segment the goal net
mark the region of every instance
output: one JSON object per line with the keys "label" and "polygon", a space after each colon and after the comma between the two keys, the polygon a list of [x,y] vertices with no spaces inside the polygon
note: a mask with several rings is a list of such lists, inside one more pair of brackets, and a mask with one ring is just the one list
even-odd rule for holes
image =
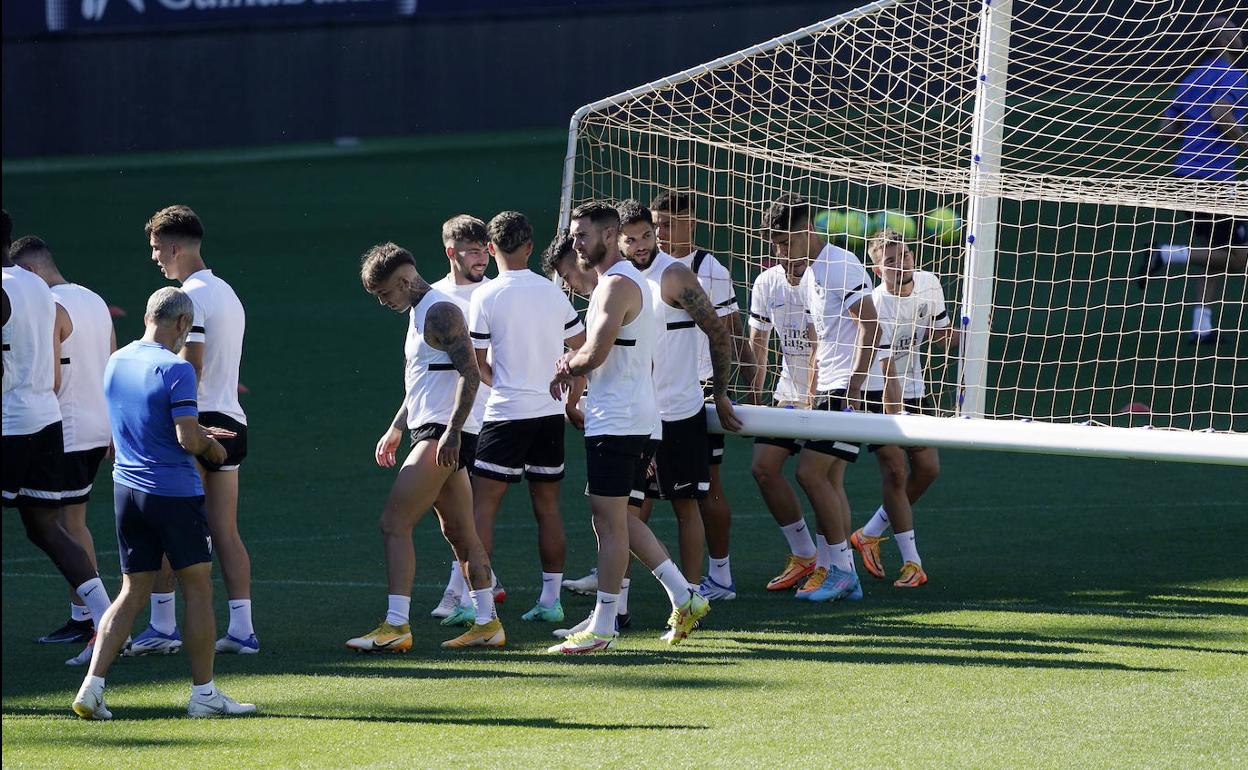
{"label": "goal net", "polygon": [[[1222,18],[1244,26],[1248,2],[1112,1],[1054,4],[1036,0],[881,0],[766,43],[583,107],[572,117],[560,223],[576,204],[593,198],[650,200],[662,190],[689,193],[694,200],[697,245],[715,254],[730,270],[744,312],[753,280],[773,263],[762,214],[779,195],[792,192],[813,203],[826,237],[867,261],[865,237],[885,223],[911,237],[918,268],[938,275],[962,343],[957,349],[926,349],[925,378],[941,417],[985,418],[972,420],[774,415],[754,426],[862,438],[868,433],[941,443],[1083,453],[1103,439],[1125,449],[1157,445],[1165,451],[1106,451],[1098,453],[1248,463],[1248,322],[1243,271],[1198,264],[1202,233],[1248,220],[1248,168],[1229,180],[1204,179],[1175,173],[1178,145],[1158,129],[1186,75],[1223,51]],[[1205,322],[1217,330],[1217,341],[1188,342],[1206,271],[1214,274]],[[1140,286],[1136,282],[1156,243],[1177,257]]]}

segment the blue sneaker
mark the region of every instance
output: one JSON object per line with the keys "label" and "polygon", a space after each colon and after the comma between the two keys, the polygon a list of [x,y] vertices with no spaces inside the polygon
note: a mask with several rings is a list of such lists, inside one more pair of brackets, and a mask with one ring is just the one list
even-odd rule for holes
{"label": "blue sneaker", "polygon": [[240,639],[227,633],[215,642],[215,652],[219,654],[257,654],[260,648],[258,640],[254,632],[246,639]]}
{"label": "blue sneaker", "polygon": [[709,576],[707,576],[700,582],[698,591],[703,597],[709,600],[721,600],[725,601],[734,600],[737,595],[735,589],[735,582],[725,587],[714,580]]}
{"label": "blue sneaker", "polygon": [[827,602],[852,598],[862,598],[861,585],[856,572],[842,570],[830,565],[827,576],[819,588],[807,596],[808,600],[814,602]]}
{"label": "blue sneaker", "polygon": [[123,649],[122,656],[141,656],[159,654],[176,654],[181,648],[183,643],[177,628],[170,634],[164,634],[149,625],[145,630],[135,637]]}

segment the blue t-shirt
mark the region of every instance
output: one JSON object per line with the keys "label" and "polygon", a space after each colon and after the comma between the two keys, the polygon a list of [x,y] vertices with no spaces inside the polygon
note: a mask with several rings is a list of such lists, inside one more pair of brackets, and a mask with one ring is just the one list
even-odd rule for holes
{"label": "blue t-shirt", "polygon": [[196,395],[197,383],[194,367],[158,343],[138,340],[115,352],[110,358],[105,369],[104,382],[115,449],[113,476],[115,482],[146,493],[174,497],[198,496],[203,494],[202,484],[193,458],[178,442],[173,418],[198,415]]}
{"label": "blue t-shirt", "polygon": [[1238,146],[1235,142],[1227,140],[1211,114],[1214,105],[1223,100],[1232,106],[1231,116],[1248,131],[1248,73],[1235,67],[1226,57],[1218,56],[1195,67],[1179,85],[1172,103],[1165,112],[1166,117],[1183,122],[1182,145],[1176,159],[1175,172],[1177,176],[1215,181],[1234,181],[1237,175]]}

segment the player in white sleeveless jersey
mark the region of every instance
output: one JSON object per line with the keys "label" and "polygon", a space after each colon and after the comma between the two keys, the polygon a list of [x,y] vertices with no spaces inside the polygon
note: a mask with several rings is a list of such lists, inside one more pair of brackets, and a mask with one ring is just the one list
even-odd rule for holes
{"label": "player in white sleeveless jersey", "polygon": [[3,215],[3,289],[7,313],[3,324],[5,389],[2,402],[2,446],[0,450],[3,507],[17,507],[28,538],[50,558],[95,619],[101,618],[109,605],[109,597],[90,556],[62,525],[60,499],[63,482],[64,449],[62,416],[55,392],[60,385],[60,340],[56,332],[58,315],[65,316],[65,310],[59,310],[45,281],[11,262],[11,221],[6,211]]}
{"label": "player in white sleeveless jersey", "polygon": [[508,487],[526,478],[538,532],[538,548],[541,567],[541,592],[535,605],[521,617],[526,621],[560,622],[564,615],[559,595],[566,556],[566,541],[559,506],[559,483],[565,474],[565,404],[550,399],[549,374],[566,347],[576,350],[584,341],[584,326],[568,299],[551,281],[527,268],[532,248],[532,226],[520,212],[506,211],[495,216],[487,226],[491,249],[499,274],[489,285],[474,294],[470,307],[469,326],[483,380],[492,386],[474,465],[473,486],[474,519],[486,550],[493,555],[495,517]]}
{"label": "player in white sleeveless jersey", "polygon": [[[657,234],[663,250],[691,269],[709,297],[733,344],[733,353],[740,366],[742,382],[753,383],[755,363],[751,349],[745,336],[731,274],[712,254],[694,246],[694,214],[691,196],[685,193],[662,192],[651,203]],[[723,461],[725,438],[723,434],[713,433],[708,436],[710,471],[710,488],[707,497],[699,501],[704,523],[709,557],[709,569],[699,591],[711,600],[730,600],[736,597],[735,582],[732,577],[729,554],[730,546],[731,510],[720,479],[720,466]],[[711,398],[716,388],[710,381],[713,374],[708,338],[703,337],[699,357],[699,375],[704,383],[704,396]]]}
{"label": "player in white sleeveless jersey", "polygon": [[[780,368],[773,394],[773,405],[777,407],[808,409],[811,405],[810,381],[814,366],[815,334],[800,286],[808,262],[803,259],[784,259],[760,273],[753,285],[750,298],[750,341],[757,367],[753,391],[764,393],[767,377],[770,341],[774,329],[778,339]],[[766,590],[779,591],[793,587],[814,571],[817,551],[795,491],[783,474],[783,467],[789,457],[798,453],[802,445],[797,439],[755,437],[751,471],[765,502],[787,541],[790,550],[784,568],[767,583]]]}
{"label": "player in white sleeveless jersey", "polygon": [[[95,476],[111,442],[108,408],[103,389],[104,369],[116,343],[111,316],[104,300],[88,288],[68,281],[61,273],[47,244],[37,237],[27,236],[15,243],[11,251],[13,262],[38,276],[49,286],[54,300],[63,313],[58,314],[57,337],[60,344],[60,381],[56,393],[62,416],[64,455],[61,483],[62,521],[72,537],[81,545],[97,568],[93,539],[86,522],[87,507]],[[71,590],[71,616],[64,625],[40,638],[41,643],[87,642],[92,632],[92,619],[81,599]],[[83,653],[81,663],[90,662],[89,646]]]}
{"label": "player in white sleeveless jersey", "polygon": [[611,648],[618,637],[616,621],[621,585],[631,552],[649,567],[665,588],[673,607],[668,623],[675,632],[666,638],[672,645],[681,642],[710,608],[706,600],[690,588],[667,552],[645,523],[628,513],[628,501],[643,451],[658,422],[652,369],[658,330],[645,277],[619,253],[619,218],[614,206],[597,201],[578,206],[571,214],[571,233],[576,254],[583,267],[591,267],[600,275],[587,312],[588,330],[585,345],[560,357],[551,382],[551,395],[558,399],[576,377],[589,375],[589,389],[584,403],[587,476],[587,486],[594,529],[598,539],[597,603],[585,630],[574,632],[549,651],[567,654],[593,652]]}
{"label": "player in white sleeveless jersey", "polygon": [[471,413],[480,378],[465,319],[454,299],[430,287],[418,273],[412,253],[392,243],[384,243],[365,253],[360,274],[365,288],[388,308],[410,315],[405,348],[405,399],[375,451],[375,460],[383,467],[393,467],[398,443],[388,440],[395,430],[410,429],[413,447],[396,476],[380,520],[385,550],[388,586],[388,609],[386,617],[373,631],[345,642],[350,649],[372,652],[406,652],[412,645],[409,621],[411,589],[415,573],[415,555],[412,540],[413,527],[431,506],[439,518],[441,528],[458,562],[464,563],[474,608],[473,624],[464,634],[443,643],[442,647],[503,647],[506,633],[494,611],[488,556],[475,531],[462,431]]}
{"label": "player in white sleeveless jersey", "polygon": [[[784,196],[772,204],[764,219],[776,257],[808,262],[800,284],[816,335],[817,382],[813,409],[835,411],[861,408],[862,387],[875,350],[878,331],[869,275],[856,255],[826,242],[815,232],[810,204],[794,196]],[[828,550],[816,554],[816,567],[796,596],[816,602],[861,598],[861,588],[855,569],[852,551],[847,541],[851,530],[849,505],[844,488],[844,474],[848,463],[856,460],[859,449],[857,443],[822,439],[806,441],[800,452],[796,476],[814,510],[819,531],[828,540]]]}
{"label": "player in white sleeveless jersey", "polygon": [[[956,342],[940,282],[935,274],[915,269],[915,260],[901,233],[886,228],[871,239],[867,248],[875,272],[883,281],[872,291],[880,326],[879,360],[873,365],[866,383],[866,403],[869,411],[892,414],[908,413],[931,414],[935,411],[925,387],[921,346],[929,338],[932,344],[946,346]],[[912,506],[938,477],[940,468],[938,452],[934,447],[901,447],[873,446],[881,472],[883,503],[865,526],[851,534],[850,542],[863,558],[864,567],[877,579],[885,576],[878,545],[891,525],[903,563],[894,587],[917,587],[928,582],[915,541]]]}

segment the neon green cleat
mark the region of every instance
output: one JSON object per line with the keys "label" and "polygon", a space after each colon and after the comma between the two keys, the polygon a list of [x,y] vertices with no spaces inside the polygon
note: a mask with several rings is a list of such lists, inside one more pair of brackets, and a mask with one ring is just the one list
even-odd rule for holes
{"label": "neon green cleat", "polygon": [[539,602],[530,610],[522,615],[522,621],[563,622],[565,615],[560,600],[556,599],[554,604],[549,607],[543,605]]}
{"label": "neon green cleat", "polygon": [[561,643],[548,648],[546,652],[566,654],[581,654],[607,650],[614,646],[618,638],[618,633],[600,634],[587,630],[570,635]]}
{"label": "neon green cleat", "polygon": [[675,645],[684,640],[692,631],[699,620],[709,614],[710,605],[708,600],[696,592],[692,592],[690,598],[683,604],[673,609],[668,621],[671,631],[670,635],[665,634],[663,638],[670,644]]}

